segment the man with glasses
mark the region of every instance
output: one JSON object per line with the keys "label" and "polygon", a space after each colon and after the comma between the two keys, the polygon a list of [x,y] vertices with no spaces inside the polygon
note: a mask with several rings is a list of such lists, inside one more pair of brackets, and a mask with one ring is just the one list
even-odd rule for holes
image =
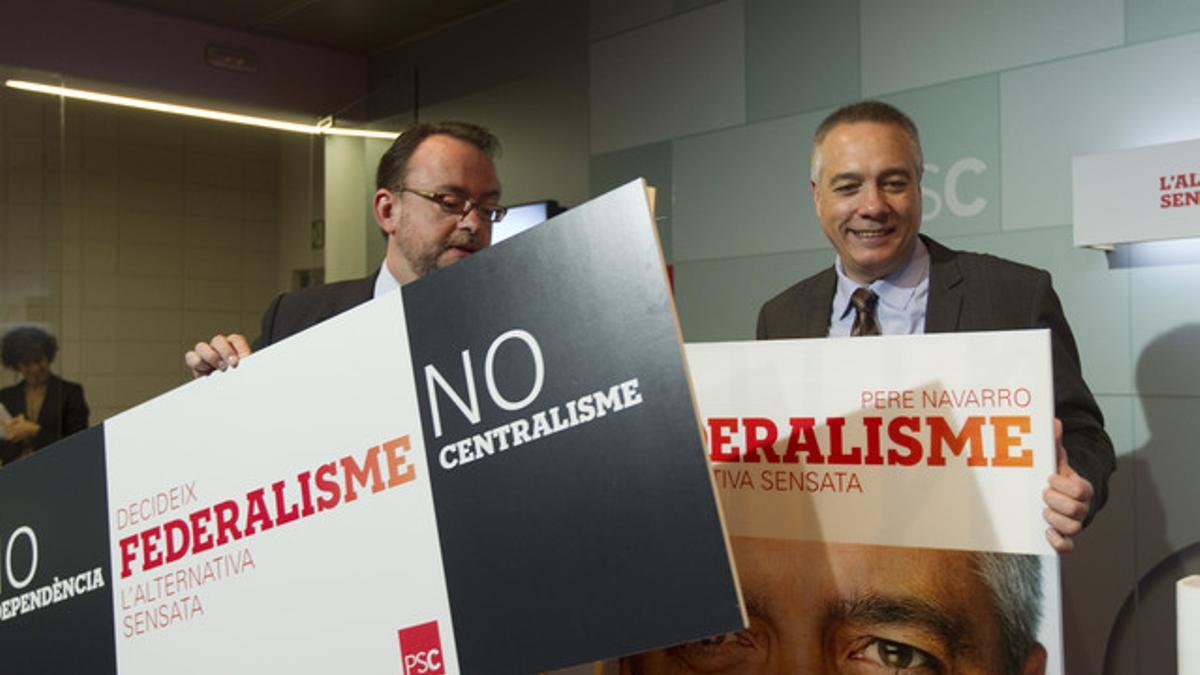
{"label": "man with glasses", "polygon": [[921,180],[924,164],[917,127],[902,111],[879,101],[863,101],[836,110],[819,125],[813,138],[811,185],[819,223],[838,255],[835,265],[783,291],[763,305],[758,318],[757,338],[764,339],[1044,328],[1051,329],[1057,439],[1059,454],[1058,468],[1044,492],[1047,541],[1059,552],[1071,551],[1074,538],[1106,502],[1108,478],[1115,468],[1115,452],[1103,426],[1102,414],[1082,377],[1077,347],[1047,272],[991,256],[952,250],[919,233],[922,215]]}
{"label": "man with glasses", "polygon": [[499,148],[499,139],[482,127],[462,122],[419,124],[399,136],[379,161],[373,205],[375,219],[387,241],[385,262],[376,274],[362,279],[341,282],[279,295],[263,315],[260,337],[251,345],[241,334],[217,335],[186,353],[185,360],[195,378],[235,366],[241,358],[369,300],[465,258],[490,245],[492,225],[504,217],[506,209],[499,205],[501,187],[492,161]]}

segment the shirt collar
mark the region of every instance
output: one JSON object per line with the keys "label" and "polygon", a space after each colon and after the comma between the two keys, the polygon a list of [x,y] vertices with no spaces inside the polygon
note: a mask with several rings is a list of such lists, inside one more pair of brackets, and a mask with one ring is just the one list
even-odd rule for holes
{"label": "shirt collar", "polygon": [[376,276],[374,288],[373,298],[377,298],[389,292],[396,290],[400,288],[400,284],[392,275],[388,269],[386,261],[380,268]]}
{"label": "shirt collar", "polygon": [[[880,297],[879,302],[898,312],[905,310],[913,299],[921,283],[928,277],[930,265],[928,251],[922,240],[918,237],[908,260],[905,264],[887,276],[876,280],[866,286]],[[835,261],[835,269],[837,276],[837,284],[833,304],[836,317],[845,318],[852,309],[851,296],[862,284],[852,280],[845,273],[840,255]]]}

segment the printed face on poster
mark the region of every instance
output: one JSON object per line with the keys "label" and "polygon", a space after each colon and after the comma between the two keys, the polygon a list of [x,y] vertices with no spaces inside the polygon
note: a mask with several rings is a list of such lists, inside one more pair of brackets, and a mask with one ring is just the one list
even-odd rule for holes
{"label": "printed face on poster", "polygon": [[1048,335],[1040,330],[1019,332],[688,345],[689,366],[710,441],[710,464],[718,485],[750,622],[748,630],[624,659],[620,666],[627,675],[838,673],[1061,673],[1061,633],[1057,559],[1043,538],[1041,491],[1054,466],[1053,411]]}

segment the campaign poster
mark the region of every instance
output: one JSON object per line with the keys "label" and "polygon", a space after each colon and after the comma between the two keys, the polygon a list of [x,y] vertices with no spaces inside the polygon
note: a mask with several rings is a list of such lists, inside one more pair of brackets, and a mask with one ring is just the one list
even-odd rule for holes
{"label": "campaign poster", "polygon": [[710,465],[720,493],[749,618],[749,628],[623,659],[609,668],[627,675],[838,673],[1062,673],[1061,607],[1057,558],[1044,538],[1042,490],[1055,467],[1054,411],[1048,331],[700,344],[688,344],[687,353],[710,445]]}
{"label": "campaign poster", "polygon": [[244,358],[239,367],[184,385],[0,472],[0,542],[12,553],[0,578],[0,649],[8,672],[181,673],[533,673],[741,629],[746,625],[644,185],[637,181],[441,271]]}

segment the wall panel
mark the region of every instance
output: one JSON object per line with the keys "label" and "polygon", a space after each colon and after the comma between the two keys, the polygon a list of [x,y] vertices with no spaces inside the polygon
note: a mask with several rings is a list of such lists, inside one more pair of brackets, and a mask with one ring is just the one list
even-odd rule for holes
{"label": "wall panel", "polygon": [[718,4],[591,44],[590,61],[591,151],[596,154],[744,123],[745,119],[745,37],[743,0],[729,0]]}
{"label": "wall panel", "polygon": [[882,0],[861,0],[863,95],[872,96],[1036,63],[1121,45],[1124,37],[1124,0],[1062,0],[1055,2],[1016,0],[1008,2],[957,2],[953,0],[918,0],[899,4]]}

